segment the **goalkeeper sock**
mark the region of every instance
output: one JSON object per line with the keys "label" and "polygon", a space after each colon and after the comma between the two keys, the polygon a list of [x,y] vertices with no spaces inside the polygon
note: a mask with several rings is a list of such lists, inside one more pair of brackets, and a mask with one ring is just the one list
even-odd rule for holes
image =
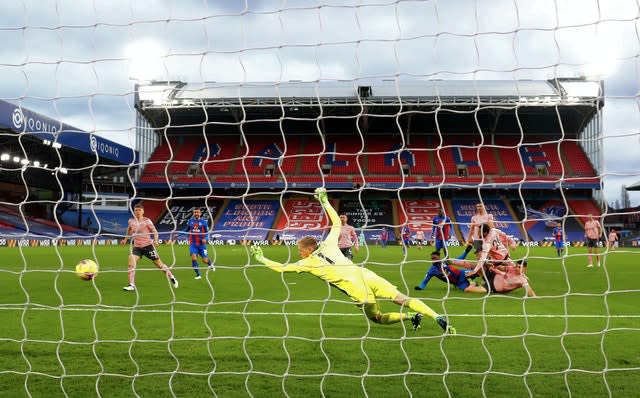
{"label": "goalkeeper sock", "polygon": [[200,273],[197,260],[192,260],[192,266],[197,276],[200,276]]}
{"label": "goalkeeper sock", "polygon": [[419,300],[411,298],[406,304],[409,308],[416,312],[420,313],[434,319],[439,315],[435,312],[428,306]]}
{"label": "goalkeeper sock", "polygon": [[383,313],[380,319],[380,324],[390,324],[397,323],[403,321],[406,317],[406,315],[401,313],[393,312],[391,313]]}

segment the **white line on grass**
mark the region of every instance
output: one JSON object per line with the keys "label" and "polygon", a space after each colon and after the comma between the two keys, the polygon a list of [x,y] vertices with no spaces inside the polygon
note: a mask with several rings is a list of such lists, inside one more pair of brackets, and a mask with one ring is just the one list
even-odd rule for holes
{"label": "white line on grass", "polygon": [[[363,316],[362,313],[337,313],[327,312],[323,313],[311,312],[250,312],[203,310],[199,311],[193,310],[175,310],[147,309],[105,308],[101,308],[77,306],[65,306],[64,308],[54,307],[35,307],[29,308],[26,310],[54,311],[75,311],[98,312],[121,312],[128,313],[132,312],[141,313],[175,313],[198,314],[236,315],[257,316],[276,316],[280,315],[295,316],[323,316],[340,317]],[[640,314],[628,315],[581,314],[458,314],[448,313],[447,315],[451,317],[471,317],[494,318],[596,318],[640,318]],[[25,311],[24,305],[20,307],[12,307],[0,306],[0,310],[10,310]]]}

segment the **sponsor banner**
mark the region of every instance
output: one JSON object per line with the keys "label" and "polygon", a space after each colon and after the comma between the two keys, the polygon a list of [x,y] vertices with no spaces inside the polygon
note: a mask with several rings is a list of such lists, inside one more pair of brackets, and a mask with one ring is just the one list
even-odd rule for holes
{"label": "sponsor banner", "polygon": [[100,246],[115,245],[119,245],[120,241],[118,239],[108,238],[75,239],[69,239],[61,238],[63,239],[40,238],[35,239],[33,238],[22,238],[18,239],[0,239],[0,247],[42,247],[65,246],[91,246],[96,245]]}
{"label": "sponsor banner", "polygon": [[383,227],[387,228],[389,235],[388,241],[395,240],[394,226],[393,217],[392,202],[389,200],[363,200],[362,202],[355,200],[341,200],[338,212],[340,214],[346,214],[348,217],[348,223],[356,228],[356,234],[360,234],[361,227],[364,227],[364,232],[366,241],[378,241]]}
{"label": "sponsor banner", "polygon": [[[187,234],[183,234],[188,230],[188,221],[192,218],[194,209],[202,209],[202,219],[209,221],[209,226],[211,231],[212,218],[215,218],[222,205],[222,200],[210,200],[205,202],[202,200],[171,200],[169,207],[169,211],[165,212],[163,216],[156,222],[156,228],[162,235],[164,240],[171,238],[175,241],[179,237],[186,238]],[[174,235],[167,235],[172,232]]]}
{"label": "sponsor banner", "polygon": [[228,241],[234,241],[233,244],[241,240],[266,240],[269,232],[275,220],[276,215],[280,205],[279,201],[273,200],[232,200],[222,211],[214,227],[210,236],[211,239]]}
{"label": "sponsor banner", "polygon": [[540,241],[553,236],[553,231],[557,222],[562,222],[564,230],[564,239],[572,241],[583,239],[584,233],[576,218],[564,218],[568,213],[567,209],[563,201],[559,200],[539,201],[541,200],[529,200],[524,204],[520,201],[511,204],[520,220],[529,220],[523,224],[529,236],[532,241]]}
{"label": "sponsor banner", "polygon": [[328,220],[323,211],[320,203],[314,200],[298,199],[285,200],[284,206],[284,210],[275,228],[274,239],[285,241],[295,241],[304,236],[311,236],[321,240],[328,225]]}
{"label": "sponsor banner", "polygon": [[41,139],[59,143],[64,146],[70,147],[86,153],[92,156],[96,154],[100,157],[116,161],[122,164],[131,164],[137,159],[137,151],[101,137],[78,129],[74,127],[38,113],[2,100],[0,100],[0,126],[17,132],[30,134]]}
{"label": "sponsor banner", "polygon": [[[432,239],[433,218],[437,215],[437,211],[441,206],[440,201],[434,200],[405,200],[397,202],[397,212],[400,225],[408,224],[412,232],[412,236],[415,237],[415,232],[421,228],[425,235],[425,239],[430,240]],[[450,231],[450,237],[455,239],[455,232],[452,222],[452,227]]]}
{"label": "sponsor banner", "polygon": [[[495,226],[507,234],[519,239],[523,239],[522,233],[518,225],[520,221],[514,220],[509,210],[503,201],[499,200],[483,200],[487,212],[493,214],[495,221]],[[464,240],[468,235],[472,216],[476,213],[475,205],[481,201],[475,200],[454,200],[452,202],[456,221],[459,225]]]}

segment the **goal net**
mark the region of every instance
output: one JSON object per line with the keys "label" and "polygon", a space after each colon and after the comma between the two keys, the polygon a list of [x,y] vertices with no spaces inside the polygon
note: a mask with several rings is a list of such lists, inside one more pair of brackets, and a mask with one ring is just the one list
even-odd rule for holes
{"label": "goal net", "polygon": [[[0,345],[0,390],[11,396],[483,396],[633,396],[632,381],[640,377],[637,270],[640,215],[638,154],[638,3],[631,1],[340,1],[186,2],[25,0],[2,5],[0,36],[4,38],[0,108]],[[346,223],[331,235],[332,212],[313,196],[316,188],[326,188],[329,204]],[[303,237],[323,242],[312,257],[324,265],[307,266]],[[463,274],[487,256],[486,275]],[[355,265],[325,254],[337,244]],[[434,318],[440,314],[458,333],[444,333]],[[425,316],[414,331],[416,310]]]}

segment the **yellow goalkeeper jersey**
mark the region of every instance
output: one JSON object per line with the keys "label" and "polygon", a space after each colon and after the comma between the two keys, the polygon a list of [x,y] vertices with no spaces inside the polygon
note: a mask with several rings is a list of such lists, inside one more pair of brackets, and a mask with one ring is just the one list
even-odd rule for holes
{"label": "yellow goalkeeper jersey", "polygon": [[264,258],[261,262],[276,272],[307,272],[335,286],[351,297],[355,302],[374,302],[376,297],[394,299],[398,293],[397,289],[387,281],[368,269],[357,265],[343,255],[338,246],[338,239],[340,231],[340,217],[329,203],[321,203],[331,220],[332,224],[331,230],[327,237],[310,256],[292,264],[286,265]]}

